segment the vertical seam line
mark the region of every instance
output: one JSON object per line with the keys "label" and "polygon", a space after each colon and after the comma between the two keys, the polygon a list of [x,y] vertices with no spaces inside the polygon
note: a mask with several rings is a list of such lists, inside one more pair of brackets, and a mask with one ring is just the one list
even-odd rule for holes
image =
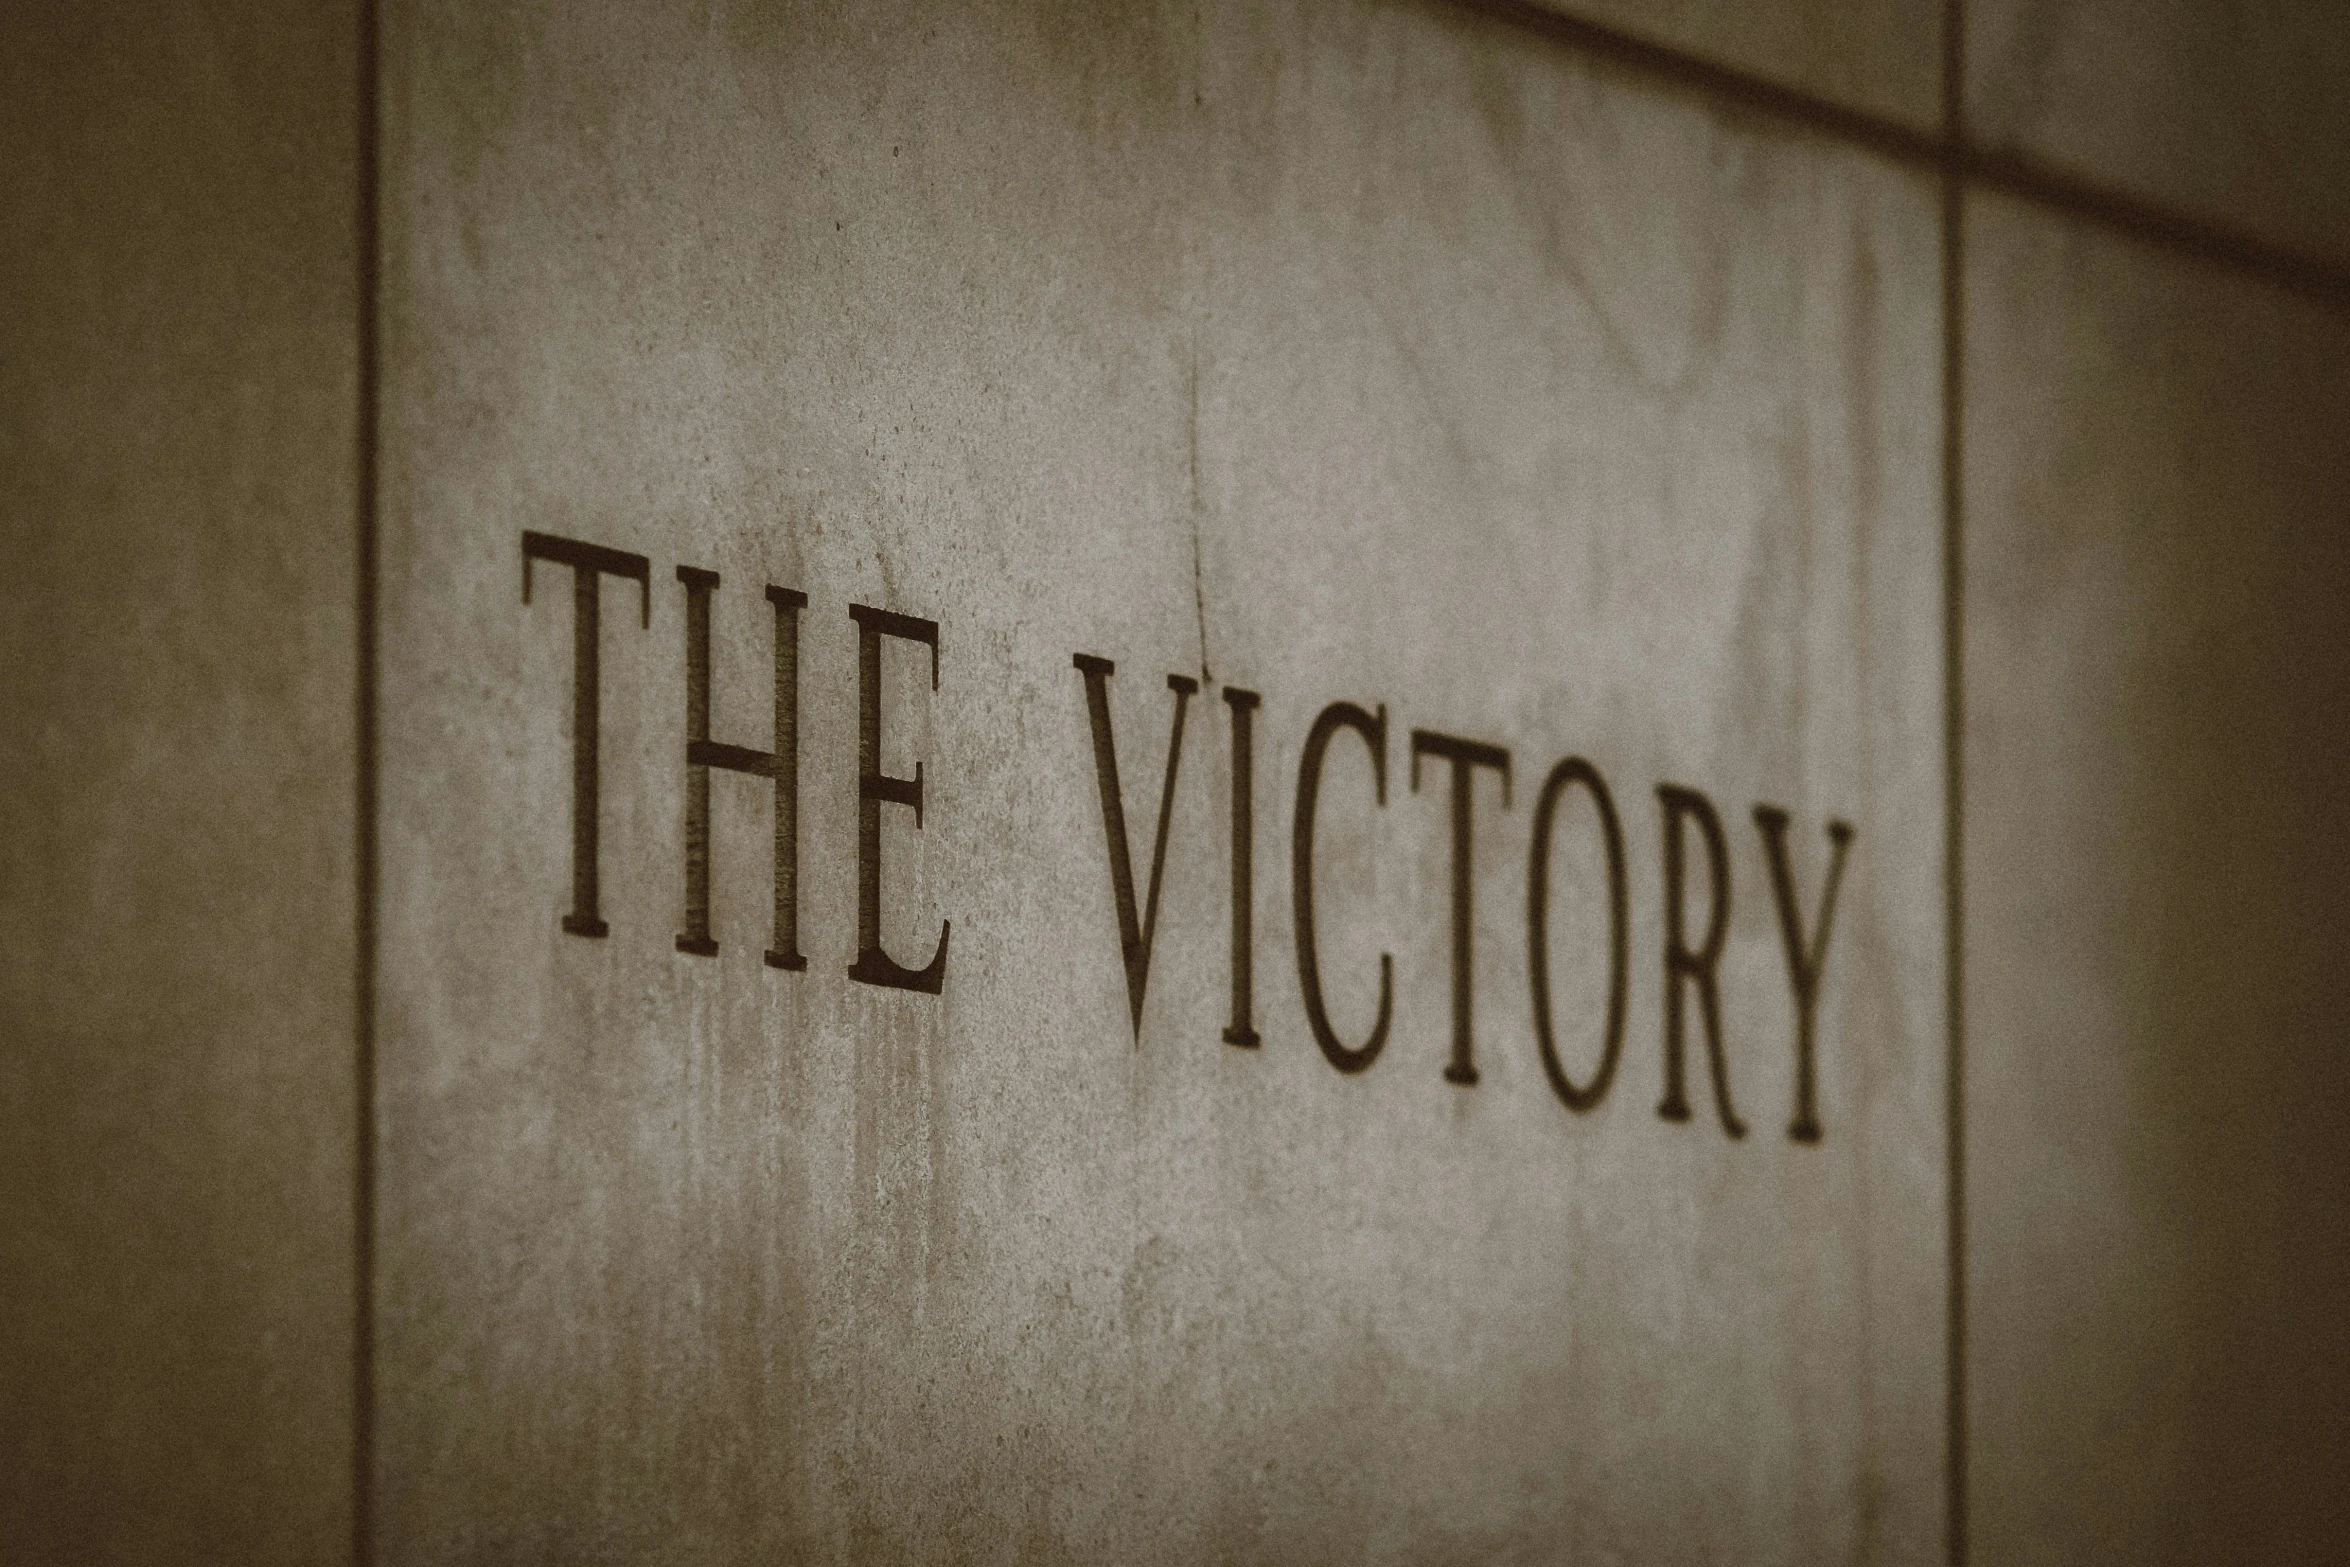
{"label": "vertical seam line", "polygon": [[355,1046],[351,1554],[356,1567],[370,1567],[374,1560],[377,1097],[376,998],[378,973],[379,803],[378,619],[380,455],[380,80],[378,0],[358,0],[356,7],[356,462],[357,650],[355,674]]}
{"label": "vertical seam line", "polygon": [[[1945,1507],[1946,1553],[1950,1567],[1964,1567],[1969,1559],[1966,1224],[1964,962],[1964,634],[1965,162],[1953,156],[1941,173],[1944,643],[1946,1138],[1946,1258]],[[1945,0],[1943,19],[1943,138],[1950,149],[1965,148],[1964,0]]]}

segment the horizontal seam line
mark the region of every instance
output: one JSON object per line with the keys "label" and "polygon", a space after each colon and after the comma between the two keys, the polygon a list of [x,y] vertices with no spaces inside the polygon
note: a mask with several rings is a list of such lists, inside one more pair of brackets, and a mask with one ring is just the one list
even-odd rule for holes
{"label": "horizontal seam line", "polygon": [[1610,65],[1722,101],[1878,154],[1897,164],[1928,171],[1954,170],[1963,181],[2076,218],[2142,242],[2259,279],[2338,309],[2350,307],[2350,267],[2100,183],[2021,152],[1980,147],[1965,139],[1929,132],[1588,20],[1548,9],[1532,0],[1441,0],[1448,9],[1471,13],[1566,46]]}

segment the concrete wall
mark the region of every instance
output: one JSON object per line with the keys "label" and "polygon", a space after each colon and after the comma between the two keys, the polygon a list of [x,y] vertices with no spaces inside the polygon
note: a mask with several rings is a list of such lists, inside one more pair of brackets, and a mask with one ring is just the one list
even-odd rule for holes
{"label": "concrete wall", "polygon": [[[2314,299],[2230,268],[2162,254],[2012,201],[1981,199],[1966,227],[1966,754],[1970,1451],[1977,1559],[2014,1562],[2317,1560],[2335,1551],[2350,1515],[2340,1484],[2350,1368],[2334,1326],[2350,1283],[2350,1113],[2344,1110],[2342,941],[2350,925],[2338,831],[2350,670],[2336,610],[2350,584],[2342,523],[2345,297]],[[2350,263],[2339,78],[2350,33],[2333,7],[1993,3],[1968,6],[1968,117],[1983,143],[2237,235],[2229,248],[2291,247],[2271,280]]]}
{"label": "concrete wall", "polygon": [[321,1561],[347,1550],[351,1427],[356,517],[356,16],[350,7],[121,5],[12,9],[0,37],[0,519],[10,558],[0,589],[0,1412],[0,1556],[23,1561]]}
{"label": "concrete wall", "polygon": [[[407,11],[395,39],[386,631],[384,1538],[394,1559],[556,1559],[739,1547],[818,1557],[1177,1561],[1568,1554],[1776,1560],[1927,1555],[1940,1518],[1940,660],[1933,187],[1806,136],[1765,133],[1633,88],[1521,34],[1441,9],[1326,5],[1134,14],[909,7],[772,27],[681,8]],[[1532,797],[1570,753],[1610,780],[1628,843],[1630,1010],[1613,1094],[1580,1117],[1552,1096],[1532,1039],[1523,914]],[[717,570],[713,735],[764,748],[772,732],[770,583],[802,590],[803,975],[765,967],[767,785],[716,778],[719,957],[680,955],[685,626],[679,563]],[[1734,892],[1723,1004],[1743,1143],[1724,1135],[1697,1054],[1694,1121],[1661,1121],[1662,780],[1705,789],[1727,818]],[[854,984],[857,601],[940,622],[940,684],[892,674],[890,770],[926,765],[926,827],[892,812],[892,950],[917,962],[951,917],[952,963],[939,998]],[[570,608],[560,570],[521,603],[525,527],[649,556],[651,628],[632,583],[602,588],[605,939],[568,936]],[[1334,1073],[1306,1026],[1289,915],[1294,778],[1313,715],[1340,699],[1390,714],[1386,810],[1351,734],[1333,751],[1319,879],[1335,1026],[1353,1044],[1373,1025],[1379,953],[1394,955],[1394,1037],[1372,1071]],[[1149,853],[1175,672],[1208,682],[1190,716],[1139,1045],[1129,1019],[1079,652],[1107,656],[1130,838]],[[1831,816],[1856,822],[1823,1033],[1825,1142],[1791,1142],[1795,1026],[1754,803],[1790,809],[1807,918],[1823,880]],[[1447,774],[1408,787],[1414,726],[1508,745],[1515,788],[1476,782],[1476,1087],[1449,1083]],[[1606,888],[1589,802],[1571,796],[1560,841],[1559,1032],[1583,1078],[1605,1017]],[[1257,692],[1257,1051],[1221,1043],[1229,1006],[1227,681]]]}
{"label": "concrete wall", "polygon": [[2350,250],[2350,104],[2339,88],[2350,62],[2350,15],[2322,0],[2241,0],[2226,6],[2175,0],[1971,0],[1964,9],[1967,74],[1964,102],[1970,131],[1982,145],[2081,176],[2184,215],[2339,266]]}
{"label": "concrete wall", "polygon": [[2322,1560],[2350,1518],[2339,1484],[2350,1361],[2335,1327],[2350,1277],[2343,1241],[2350,1128],[2343,1050],[2344,841],[2332,822],[2350,749],[2350,652],[2336,627],[2350,572],[2342,515],[2346,329],[2340,313],[1986,202],[1969,228],[1972,411],[1968,523],[1968,958],[1974,1458],[1982,1560]]}
{"label": "concrete wall", "polygon": [[[2326,62],[2341,30],[2282,8],[2233,13],[1980,0],[1958,109],[2000,181],[1971,187],[1954,253],[1931,160],[1887,156],[1942,124],[1941,6],[391,3],[381,29],[379,1141],[372,1341],[354,1341],[359,204],[352,16],[83,12],[7,23],[0,496],[22,563],[8,593],[0,867],[0,1552],[30,1560],[330,1559],[349,1550],[355,1388],[374,1400],[362,1550],[374,1560],[1891,1561],[2313,1560],[2340,1531],[2345,1150],[2332,797],[2349,661],[2334,633],[2346,313]],[[1545,775],[1580,755],[1604,776],[1627,872],[1623,1036],[1611,1087],[1577,1111],[1536,1048],[1525,911]],[[708,774],[713,956],[689,952],[689,584],[710,589],[710,738],[774,745],[777,617],[765,585],[798,591],[797,947],[771,943],[774,787]],[[1665,1073],[1668,822],[1659,786],[1717,808],[1730,883],[1719,977],[1730,1136],[1688,989],[1686,1121],[1658,1116]],[[892,641],[877,674],[882,770],[924,770],[921,826],[882,806],[881,945],[914,966],[953,923],[936,994],[859,984],[859,604],[936,622],[936,688],[917,645]],[[1590,1084],[1609,1012],[1607,861],[1587,794],[1557,815],[1548,953],[1561,1069]],[[1139,1021],[1130,1009],[1086,681],[1072,657],[1114,660],[1105,687],[1137,899],[1147,891],[1176,701],[1196,681]],[[600,937],[572,934],[578,598],[526,532],[642,558],[595,587]],[[1328,749],[1311,884],[1334,1048],[1390,1032],[1359,1072],[1317,1045],[1292,922],[1300,760],[1317,712],[1350,701],[1386,720],[1383,802],[1358,733]],[[1851,823],[1817,1019],[1816,1144],[1790,1137],[1797,1017],[1758,804],[1780,807],[1808,925]],[[1455,1064],[1448,765],[1416,728],[1507,748],[1475,774],[1468,866],[1473,1085]],[[1223,1038],[1233,1008],[1233,690],[1254,692],[1250,953],[1259,1046]],[[1948,787],[1955,777],[1965,1144],[1948,1146]],[[1964,1441],[1946,1399],[1952,1155],[1963,1155]],[[1962,499],[1945,513],[1944,267],[1959,265]],[[1712,906],[1700,835],[1685,839],[1691,940]]]}

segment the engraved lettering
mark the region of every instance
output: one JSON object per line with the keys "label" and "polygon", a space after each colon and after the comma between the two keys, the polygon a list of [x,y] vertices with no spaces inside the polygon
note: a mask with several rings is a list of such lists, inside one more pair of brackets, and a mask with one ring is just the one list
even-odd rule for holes
{"label": "engraved lettering", "polygon": [[1796,1012],[1797,1081],[1795,1111],[1787,1133],[1792,1140],[1815,1143],[1823,1136],[1816,1110],[1814,1028],[1817,999],[1846,852],[1855,830],[1845,821],[1830,819],[1825,830],[1833,845],[1814,935],[1805,940],[1785,841],[1790,815],[1781,808],[1759,803],[1752,813],[1765,841]]}
{"label": "engraved lettering", "polygon": [[944,920],[936,948],[925,968],[911,971],[891,959],[882,948],[880,896],[881,866],[879,808],[884,802],[912,807],[918,831],[924,816],[923,770],[918,760],[912,780],[881,774],[881,641],[884,636],[928,645],[933,689],[938,686],[939,624],[865,605],[850,605],[850,613],[859,625],[859,850],[858,955],[848,971],[851,978],[866,984],[933,994],[941,993],[952,923]]}
{"label": "engraved lettering", "polygon": [[1351,729],[1364,738],[1372,759],[1376,803],[1385,806],[1386,709],[1381,705],[1375,715],[1352,703],[1338,702],[1324,708],[1311,727],[1300,761],[1292,839],[1293,920],[1301,990],[1310,1026],[1325,1057],[1341,1073],[1357,1073],[1371,1066],[1386,1042],[1392,1018],[1392,955],[1381,953],[1378,1014],[1366,1044],[1351,1050],[1339,1040],[1326,1013],[1315,939],[1312,884],[1315,821],[1322,763],[1330,740],[1340,728]]}
{"label": "engraved lettering", "polygon": [[[1717,1109],[1724,1128],[1733,1139],[1745,1136],[1746,1128],[1734,1111],[1727,1083],[1718,998],[1717,965],[1727,934],[1731,889],[1723,832],[1715,808],[1701,792],[1670,784],[1660,784],[1657,790],[1664,814],[1665,910],[1664,947],[1666,1094],[1657,1111],[1662,1118],[1683,1122],[1691,1117],[1684,1088],[1683,1043],[1683,1004],[1685,984],[1693,984],[1698,992]],[[1695,819],[1705,846],[1711,877],[1711,905],[1707,935],[1700,949],[1689,949],[1685,935],[1684,845],[1682,827],[1685,819]]]}
{"label": "engraved lettering", "polygon": [[1176,699],[1143,914],[1138,919],[1106,684],[1115,667],[1111,660],[1078,653],[1072,658],[1085,683],[1109,863],[1132,1025],[1137,1043],[1156,923],[1188,698],[1198,690],[1197,680],[1171,673],[1166,682]]}
{"label": "engraved lettering", "polygon": [[721,582],[717,573],[680,564],[675,573],[687,592],[686,853],[686,930],[675,938],[679,952],[715,957],[719,947],[710,927],[710,771],[713,767],[772,780],[774,789],[773,906],[772,940],[764,961],[777,969],[800,972],[807,965],[797,945],[797,611],[807,603],[804,592],[769,585],[764,592],[774,610],[774,751],[768,752],[713,742],[709,737],[711,700],[711,593]]}
{"label": "engraved lettering", "polygon": [[[1579,756],[1557,762],[1545,780],[1536,805],[1528,880],[1528,964],[1537,1042],[1546,1075],[1559,1098],[1571,1111],[1584,1112],[1596,1107],[1607,1093],[1622,1049],[1628,985],[1628,899],[1623,839],[1611,793],[1596,767]],[[1554,1031],[1548,949],[1549,864],[1557,805],[1566,788],[1576,783],[1587,788],[1597,808],[1607,860],[1610,927],[1610,978],[1608,1010],[1600,1060],[1587,1087],[1577,1087],[1559,1059]]]}
{"label": "engraved lettering", "polygon": [[1221,1036],[1226,1043],[1243,1048],[1258,1048],[1262,1039],[1253,1026],[1253,765],[1252,720],[1261,699],[1257,692],[1226,686],[1221,696],[1230,710],[1232,741],[1231,786],[1231,1017]]}
{"label": "engraved lettering", "polygon": [[1510,754],[1505,748],[1416,728],[1411,735],[1410,784],[1415,794],[1419,788],[1421,756],[1434,755],[1450,762],[1451,878],[1452,1056],[1442,1075],[1452,1083],[1473,1087],[1480,1078],[1473,1061],[1473,769],[1481,766],[1499,770],[1504,808],[1509,807]]}
{"label": "engraved lettering", "polygon": [[600,658],[599,578],[608,575],[634,580],[640,585],[642,624],[650,629],[650,571],[647,557],[557,536],[525,531],[522,535],[523,603],[530,603],[533,560],[543,560],[572,568],[574,593],[573,796],[573,908],[560,919],[563,931],[585,937],[604,937],[609,931],[599,912]]}

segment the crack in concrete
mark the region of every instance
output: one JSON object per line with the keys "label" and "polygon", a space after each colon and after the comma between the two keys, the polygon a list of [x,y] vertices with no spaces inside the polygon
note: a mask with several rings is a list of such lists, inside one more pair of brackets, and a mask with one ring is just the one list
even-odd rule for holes
{"label": "crack in concrete", "polygon": [[1196,619],[1199,639],[1199,660],[1203,686],[1213,683],[1208,666],[1200,521],[1202,507],[1199,480],[1199,412],[1197,324],[1193,328],[1188,371],[1189,505]]}

